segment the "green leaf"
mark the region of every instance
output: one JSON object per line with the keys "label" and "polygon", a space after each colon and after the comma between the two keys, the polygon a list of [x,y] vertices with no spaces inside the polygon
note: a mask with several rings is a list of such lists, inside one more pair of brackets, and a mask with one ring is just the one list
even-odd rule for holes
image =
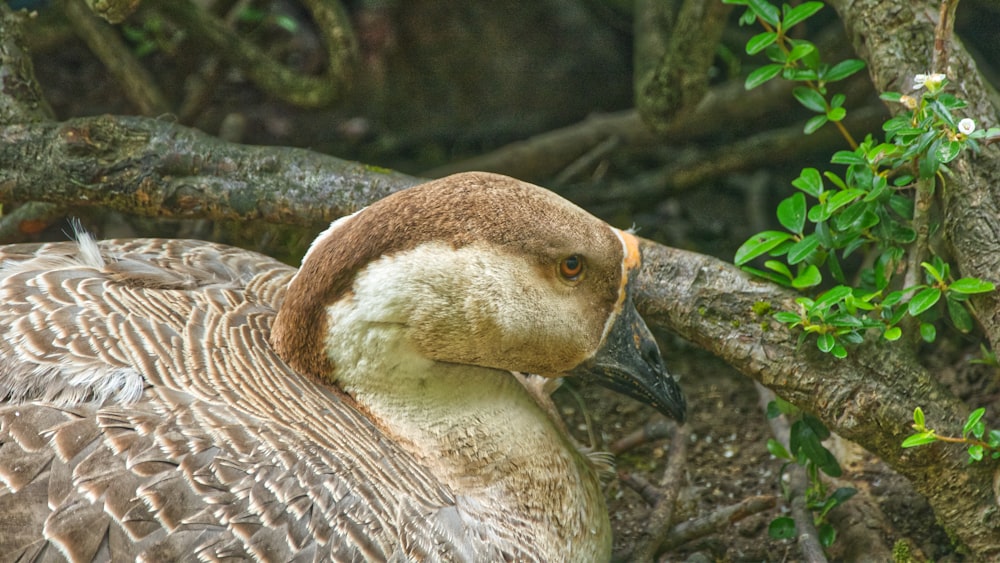
{"label": "green leaf", "polygon": [[824,548],[828,548],[832,546],[836,539],[837,534],[835,528],[827,522],[824,522],[817,527],[817,531],[820,543]]}
{"label": "green leaf", "polygon": [[983,446],[977,444],[969,446],[967,451],[969,456],[972,461],[982,461],[984,451]]}
{"label": "green leaf", "polygon": [[815,299],[814,307],[819,308],[828,308],[837,303],[842,301],[852,293],[852,288],[844,285],[838,285],[824,292]]}
{"label": "green leaf", "polygon": [[926,431],[914,434],[908,437],[902,442],[901,447],[908,448],[932,443],[937,441],[936,434],[932,431]]}
{"label": "green leaf", "polygon": [[786,62],[791,63],[803,58],[813,53],[816,49],[815,45],[807,41],[798,41],[788,54]]}
{"label": "green leaf", "polygon": [[792,312],[786,311],[782,311],[774,314],[773,317],[778,321],[784,324],[794,324],[802,321],[802,318],[797,314]]}
{"label": "green leaf", "polygon": [[779,21],[780,13],[777,7],[764,0],[749,0],[749,6],[758,17],[772,26],[777,26]]}
{"label": "green leaf", "polygon": [[805,223],[806,215],[806,202],[804,194],[798,192],[780,202],[777,208],[777,216],[780,223],[788,230],[797,234],[801,234]]}
{"label": "green leaf", "polygon": [[823,440],[827,439],[831,436],[831,432],[821,420],[809,414],[803,414],[802,420],[804,424],[808,425],[819,440]]}
{"label": "green leaf", "polygon": [[917,293],[910,301],[908,305],[908,311],[911,316],[916,317],[934,306],[941,297],[941,290],[935,287],[928,287]]}
{"label": "green leaf", "polygon": [[903,218],[912,219],[913,215],[913,200],[909,198],[900,196],[891,196],[889,200],[889,204],[892,210]]}
{"label": "green leaf", "polygon": [[[821,434],[817,434],[815,425],[801,420],[793,424],[790,435],[790,448],[792,452],[800,451],[822,471],[832,477],[838,477],[842,474],[842,470],[835,458],[821,443]],[[829,431],[819,424],[828,436]]]}
{"label": "green leaf", "polygon": [[792,185],[808,195],[818,198],[823,190],[823,184],[820,174],[816,168],[804,168],[801,172],[798,178],[792,181]]}
{"label": "green leaf", "polygon": [[805,2],[793,8],[788,9],[788,5],[785,5],[786,11],[783,20],[783,28],[786,30],[810,17],[823,8],[823,2],[813,1],[811,2]]}
{"label": "green leaf", "polygon": [[841,487],[836,489],[827,500],[827,504],[833,503],[830,509],[844,503],[851,498],[858,492],[857,489],[850,487]]}
{"label": "green leaf", "polygon": [[948,286],[948,290],[954,292],[964,294],[973,294],[989,292],[995,290],[995,285],[991,282],[972,277],[967,277],[957,280]]}
{"label": "green leaf", "polygon": [[963,333],[969,333],[974,327],[974,322],[970,314],[963,303],[949,296],[945,299],[949,315],[953,323],[958,330]]}
{"label": "green leaf", "polygon": [[791,277],[787,278],[772,271],[762,270],[745,265],[740,267],[740,269],[750,274],[770,281],[785,287],[791,287]]}
{"label": "green leaf", "polygon": [[830,120],[824,113],[823,115],[818,115],[811,118],[807,121],[803,129],[804,134],[812,134],[818,130]]}
{"label": "green leaf", "polygon": [[838,63],[826,72],[822,78],[827,82],[833,82],[841,80],[848,77],[865,68],[865,63],[857,59],[848,59]]}
{"label": "green leaf", "polygon": [[884,331],[883,336],[886,340],[891,341],[895,341],[899,339],[902,334],[902,330],[898,327],[892,327]]}
{"label": "green leaf", "polygon": [[818,247],[820,242],[815,234],[811,234],[804,237],[790,247],[788,251],[787,260],[790,265],[794,265],[807,259]]}
{"label": "green leaf", "polygon": [[782,413],[777,399],[768,402],[766,409],[766,417],[769,419],[774,419],[781,415]]}
{"label": "green leaf", "polygon": [[948,141],[941,144],[938,151],[938,158],[941,163],[947,163],[957,158],[964,146],[963,142],[957,141]]}
{"label": "green leaf", "polygon": [[793,238],[790,233],[778,231],[764,231],[755,235],[746,241],[737,251],[733,262],[737,265],[741,265],[773,249],[784,242]]}
{"label": "green leaf", "polygon": [[777,39],[777,32],[765,32],[754,36],[748,42],[746,46],[746,52],[751,55],[756,54],[763,50],[767,47],[775,43]]}
{"label": "green leaf", "polygon": [[921,337],[925,342],[929,343],[933,343],[936,339],[936,329],[934,325],[930,323],[921,323],[919,329]]}
{"label": "green leaf", "polygon": [[826,170],[823,174],[827,179],[837,187],[841,189],[847,189],[847,186],[843,179],[840,178],[837,174],[827,171]]}
{"label": "green leaf", "polygon": [[793,96],[806,108],[819,113],[826,114],[826,101],[820,93],[810,88],[804,87],[797,87],[793,89]]}
{"label": "green leaf", "polygon": [[818,286],[822,281],[822,275],[819,269],[816,265],[809,265],[791,281],[793,288],[800,289]]}
{"label": "green leaf", "polygon": [[837,122],[843,120],[847,113],[845,109],[841,107],[834,107],[829,110],[826,114],[826,116],[830,121]]}
{"label": "green leaf", "polygon": [[793,460],[793,458],[782,444],[773,438],[769,438],[766,445],[767,449],[771,454],[780,459]]}
{"label": "green leaf", "polygon": [[916,426],[920,428],[925,428],[925,417],[921,407],[917,406],[914,410],[913,419]]}
{"label": "green leaf", "polygon": [[758,68],[748,74],[745,83],[745,90],[751,90],[765,83],[780,74],[783,68],[782,64],[769,64]]}
{"label": "green leaf", "polygon": [[818,336],[817,343],[818,349],[825,353],[828,353],[832,351],[836,343],[835,337],[832,334],[826,333]]}
{"label": "green leaf", "polygon": [[843,359],[847,357],[847,351],[845,347],[839,344],[837,344],[833,349],[831,353],[833,356],[839,359]]}
{"label": "green leaf", "polygon": [[769,260],[764,262],[764,266],[791,281],[794,277],[791,272],[787,265],[782,262],[775,260]]}
{"label": "green leaf", "polygon": [[793,519],[789,517],[778,517],[771,521],[768,528],[768,534],[770,538],[780,540],[787,539],[791,539],[795,537],[795,524]]}
{"label": "green leaf", "polygon": [[969,415],[963,428],[962,437],[966,438],[977,424],[980,422],[985,413],[985,408],[982,407],[975,410]]}
{"label": "green leaf", "polygon": [[[835,226],[846,234],[851,235],[855,235],[861,230],[878,223],[878,218],[876,214],[870,210],[875,206],[865,201],[857,201],[848,205],[841,213],[834,217]],[[845,257],[850,254],[845,249]],[[860,240],[858,243],[863,244],[865,240]],[[863,217],[866,221],[865,223],[861,222]]]}
{"label": "green leaf", "polygon": [[854,151],[841,150],[834,153],[834,154],[831,158],[831,164],[857,165],[866,166],[868,163],[864,155]]}
{"label": "green leaf", "polygon": [[921,266],[932,279],[938,283],[942,283],[945,274],[934,265],[928,262],[921,262]]}

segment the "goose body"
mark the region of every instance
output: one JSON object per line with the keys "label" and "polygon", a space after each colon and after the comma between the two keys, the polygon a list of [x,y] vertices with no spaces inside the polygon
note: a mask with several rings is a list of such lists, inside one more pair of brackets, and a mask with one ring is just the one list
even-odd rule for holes
{"label": "goose body", "polygon": [[204,242],[154,239],[0,246],[0,559],[28,561],[154,561],[193,560],[340,561],[596,561],[610,558],[610,527],[596,473],[553,418],[546,398],[510,372],[587,377],[642,399],[681,420],[685,403],[631,302],[628,279],[640,260],[634,238],[599,221],[546,190],[497,175],[470,172],[402,191],[332,225],[316,239],[298,271],[254,252]]}

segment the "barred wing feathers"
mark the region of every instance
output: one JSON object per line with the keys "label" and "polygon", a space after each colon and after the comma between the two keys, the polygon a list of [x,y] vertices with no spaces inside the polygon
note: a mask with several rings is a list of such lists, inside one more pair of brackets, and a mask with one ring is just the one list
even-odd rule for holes
{"label": "barred wing feathers", "polygon": [[290,370],[267,344],[270,326],[294,269],[256,253],[203,242],[153,239],[96,243],[84,237],[77,243],[8,246],[0,249],[0,503],[0,553],[6,561],[200,560],[253,559],[280,561],[439,560],[526,556],[491,551],[500,537],[515,544],[506,532],[462,516],[477,511],[458,500],[339,394]]}

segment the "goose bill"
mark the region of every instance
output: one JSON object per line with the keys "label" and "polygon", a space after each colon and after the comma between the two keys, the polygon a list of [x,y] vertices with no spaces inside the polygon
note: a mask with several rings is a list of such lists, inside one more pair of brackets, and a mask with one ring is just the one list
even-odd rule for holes
{"label": "goose bill", "polygon": [[678,384],[666,370],[657,344],[651,332],[635,308],[631,296],[628,296],[603,345],[596,354],[572,370],[569,374],[629,396],[653,407],[665,415],[683,423],[686,415],[686,401]]}

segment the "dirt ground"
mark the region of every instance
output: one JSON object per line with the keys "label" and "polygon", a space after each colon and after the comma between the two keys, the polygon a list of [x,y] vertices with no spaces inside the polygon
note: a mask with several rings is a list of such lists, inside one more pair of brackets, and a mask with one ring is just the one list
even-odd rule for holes
{"label": "dirt ground", "polygon": [[[669,369],[678,376],[688,399],[687,453],[674,521],[679,522],[706,515],[752,496],[776,496],[775,507],[733,522],[670,550],[662,558],[667,561],[798,561],[802,558],[792,540],[773,540],[768,537],[768,522],[789,511],[780,486],[782,463],[768,453],[765,443],[772,436],[753,383],[715,358],[671,336],[662,335],[663,354]],[[899,540],[908,542],[911,553],[938,561],[959,560],[943,532],[935,526],[933,514],[908,483],[878,461],[863,454],[846,462],[843,480],[864,491],[886,516],[876,522],[877,532],[889,549]],[[641,234],[671,244],[729,257],[747,234],[732,226],[744,224],[744,203],[738,193],[692,193],[632,217],[643,228]],[[68,50],[60,58],[65,64],[40,66],[39,75],[47,95],[60,117],[100,113],[124,113],[128,105],[117,102],[111,86],[90,89],[84,98],[74,84],[109,85],[107,78],[93,59]],[[628,399],[597,388],[576,389],[569,385],[557,393],[557,400],[570,425],[581,441],[587,441],[587,416],[601,443],[603,447],[651,420],[652,411]],[[627,552],[649,523],[650,505],[637,493],[613,477],[607,485],[609,509],[616,536],[615,552]],[[634,473],[652,484],[659,484],[671,445],[665,439],[642,445],[618,457],[616,471]],[[835,560],[858,560],[866,547],[842,536],[831,553]],[[278,109],[288,130],[310,128],[309,116]],[[958,382],[961,370],[950,370]],[[229,105],[226,111],[237,112],[238,108]]]}
{"label": "dirt ground", "polygon": [[[709,354],[682,344],[663,348],[669,371],[679,376],[688,401],[687,450],[684,478],[674,516],[675,523],[704,516],[753,496],[774,495],[778,503],[772,508],[716,528],[713,532],[665,552],[660,561],[802,561],[794,541],[770,539],[767,530],[771,519],[788,514],[789,504],[781,492],[782,462],[768,453],[766,443],[772,435],[753,382]],[[934,524],[934,516],[926,502],[914,492],[909,483],[872,456],[863,453],[846,464],[841,482],[865,491],[887,520],[868,525],[880,526],[877,534],[889,550],[897,540],[909,541],[911,552],[941,561],[962,560],[953,551],[944,532]],[[590,420],[607,444],[648,422],[655,414],[648,408],[599,388],[587,388],[575,394],[570,391],[558,391],[556,398],[580,440],[587,440],[586,421],[580,414],[579,395],[589,411]],[[615,553],[627,552],[648,526],[652,508],[638,493],[615,478],[607,486],[607,497],[615,534]],[[652,484],[660,484],[670,446],[669,440],[653,441],[617,457],[616,471],[637,473]],[[831,561],[862,560],[870,537],[841,536],[830,551]],[[852,500],[829,515],[834,521]]]}

